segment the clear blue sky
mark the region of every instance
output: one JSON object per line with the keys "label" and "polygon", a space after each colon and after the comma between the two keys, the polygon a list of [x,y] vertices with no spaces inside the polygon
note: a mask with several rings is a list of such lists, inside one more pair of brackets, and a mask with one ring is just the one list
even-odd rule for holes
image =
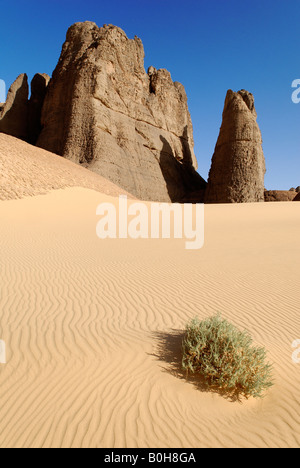
{"label": "clear blue sky", "polygon": [[10,85],[20,73],[26,72],[31,79],[36,72],[52,73],[58,60],[67,29],[74,22],[90,20],[96,22],[98,26],[109,23],[121,27],[131,39],[135,34],[142,39],[145,50],[145,68],[151,65],[169,70],[174,81],[179,81],[185,86],[194,128],[195,149],[200,173],[206,180],[219,130],[224,101],[227,89],[246,89],[254,94],[259,124],[262,132],[267,168],[265,186],[269,189],[286,189],[300,185],[300,104],[294,104],[291,99],[293,79],[300,79],[300,0],[131,0],[41,0],[0,1],[1,26],[0,31],[0,78]]}

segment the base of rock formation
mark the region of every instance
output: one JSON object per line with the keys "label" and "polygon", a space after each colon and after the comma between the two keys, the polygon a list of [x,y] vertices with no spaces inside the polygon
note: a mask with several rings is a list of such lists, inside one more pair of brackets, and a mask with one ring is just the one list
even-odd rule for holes
{"label": "base of rock formation", "polygon": [[300,201],[300,191],[293,200],[294,201]]}
{"label": "base of rock formation", "polygon": [[270,191],[265,191],[264,195],[265,201],[266,202],[276,202],[274,201],[280,202],[293,201],[297,195],[297,193],[293,191],[286,191],[272,190]]}

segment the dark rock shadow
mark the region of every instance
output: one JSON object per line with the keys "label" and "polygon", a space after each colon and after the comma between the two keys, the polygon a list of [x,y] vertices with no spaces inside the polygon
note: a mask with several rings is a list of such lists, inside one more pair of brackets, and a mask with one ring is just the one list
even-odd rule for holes
{"label": "dark rock shadow", "polygon": [[181,138],[182,151],[183,155],[183,161],[184,163],[190,165],[191,167],[193,163],[192,156],[191,147],[190,149],[188,134],[188,129],[186,125],[184,128],[183,134]]}
{"label": "dark rock shadow", "polygon": [[204,194],[207,184],[206,182],[195,169],[192,164],[192,156],[187,137],[187,128],[186,126],[181,140],[182,148],[182,159],[178,160],[174,154],[171,146],[164,136],[160,136],[163,146],[160,153],[159,162],[162,174],[165,180],[169,196],[172,202],[189,202],[189,198],[191,193],[195,203],[202,203],[204,200]]}
{"label": "dark rock shadow", "polygon": [[45,75],[40,74],[36,74],[31,82],[31,95],[30,99],[28,103],[28,135],[27,142],[35,146],[42,129],[41,119],[42,109],[47,90],[49,80],[47,79]]}
{"label": "dark rock shadow", "polygon": [[182,343],[185,333],[184,331],[173,329],[171,333],[159,332],[152,333],[157,344],[156,349],[156,353],[151,354],[163,364],[163,371],[174,376],[179,379],[183,380],[192,385],[199,391],[207,393],[215,393],[232,402],[242,402],[240,395],[236,393],[230,393],[213,386],[209,386],[203,377],[199,375],[188,373],[182,367]]}

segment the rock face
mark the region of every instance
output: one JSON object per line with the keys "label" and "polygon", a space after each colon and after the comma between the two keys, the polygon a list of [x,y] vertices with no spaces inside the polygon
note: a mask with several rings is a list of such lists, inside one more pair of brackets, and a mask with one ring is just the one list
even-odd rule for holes
{"label": "rock face", "polygon": [[279,202],[288,201],[292,201],[295,199],[296,195],[296,191],[284,191],[273,190],[269,191],[265,191],[265,202],[273,202],[277,201]]}
{"label": "rock face", "polygon": [[262,142],[261,133],[256,120],[257,116],[254,105],[254,99],[252,94],[244,90],[236,92],[229,90],[226,96],[223,114],[223,120],[213,156],[205,198],[205,203],[229,203],[264,202],[264,189],[265,161],[262,148]]}
{"label": "rock face", "polygon": [[41,111],[47,87],[50,77],[45,74],[36,74],[31,82],[31,99],[28,101],[29,88],[27,74],[21,74],[11,86],[8,92],[6,103],[0,105],[0,132],[7,134],[26,141],[30,143],[35,144],[41,130]]}
{"label": "rock face", "polygon": [[141,199],[161,201],[180,201],[191,192],[204,190],[206,183],[196,171],[197,165],[193,149],[193,131],[184,88],[180,83],[173,82],[168,71],[150,67],[147,74],[144,68],[144,50],[141,40],[136,37],[130,40],[120,28],[110,25],[104,25],[101,29],[93,22],[75,23],[69,28],[59,61],[49,85],[42,112],[42,130],[37,145],[52,152],[59,154],[100,174]]}
{"label": "rock face", "polygon": [[295,201],[300,201],[300,192],[298,192],[298,193],[294,199],[292,200]]}
{"label": "rock face", "polygon": [[0,132],[25,140],[27,139],[27,120],[28,98],[28,94],[29,92],[27,74],[20,74],[10,88],[7,95],[7,99],[0,112]]}
{"label": "rock face", "polygon": [[36,144],[38,138],[42,128],[41,125],[41,113],[44,100],[46,93],[47,88],[50,78],[47,74],[43,74],[38,73],[34,77],[31,82],[31,96],[28,105],[28,132],[27,141],[32,144]]}

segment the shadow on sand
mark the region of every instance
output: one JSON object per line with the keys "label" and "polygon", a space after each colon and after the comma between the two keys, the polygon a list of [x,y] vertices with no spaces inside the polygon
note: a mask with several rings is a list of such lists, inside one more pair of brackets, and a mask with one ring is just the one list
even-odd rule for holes
{"label": "shadow on sand", "polygon": [[156,352],[152,354],[159,361],[163,363],[163,371],[174,376],[179,379],[183,380],[192,385],[199,391],[208,393],[216,393],[228,400],[232,402],[241,402],[241,396],[235,392],[234,393],[222,390],[220,388],[213,386],[209,386],[203,377],[199,375],[188,373],[182,367],[182,343],[185,333],[184,331],[173,329],[170,333],[156,332],[152,335],[157,343],[156,348]]}

